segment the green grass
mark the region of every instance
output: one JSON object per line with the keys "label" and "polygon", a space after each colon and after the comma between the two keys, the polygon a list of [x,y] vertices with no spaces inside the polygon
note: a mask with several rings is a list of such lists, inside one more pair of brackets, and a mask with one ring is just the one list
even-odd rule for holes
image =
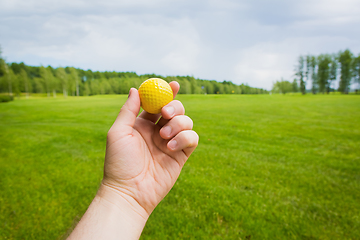
{"label": "green grass", "polygon": [[[339,95],[287,95],[259,95],[255,96],[231,95],[181,95],[177,97],[186,106],[186,112],[194,121],[194,128],[200,136],[199,146],[186,164],[176,184],[167,197],[159,205],[150,217],[141,239],[360,239],[360,97]],[[127,96],[96,96],[64,99],[22,99],[0,105],[0,239],[61,239],[83,214],[97,191],[102,175],[106,135]]]}

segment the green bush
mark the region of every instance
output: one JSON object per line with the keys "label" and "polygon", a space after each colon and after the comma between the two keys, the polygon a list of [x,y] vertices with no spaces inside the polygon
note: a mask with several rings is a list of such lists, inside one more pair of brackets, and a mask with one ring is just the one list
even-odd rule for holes
{"label": "green bush", "polygon": [[2,102],[6,102],[13,101],[14,100],[13,96],[7,95],[0,95],[0,104]]}

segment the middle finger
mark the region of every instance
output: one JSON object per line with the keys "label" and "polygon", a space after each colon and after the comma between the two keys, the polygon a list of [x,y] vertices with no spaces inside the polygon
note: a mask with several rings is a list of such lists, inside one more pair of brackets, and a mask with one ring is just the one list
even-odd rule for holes
{"label": "middle finger", "polygon": [[180,132],[186,130],[191,130],[193,126],[193,121],[188,116],[184,115],[179,115],[181,116],[176,116],[173,118],[165,125],[160,129],[160,136],[164,139],[170,139],[176,135]]}

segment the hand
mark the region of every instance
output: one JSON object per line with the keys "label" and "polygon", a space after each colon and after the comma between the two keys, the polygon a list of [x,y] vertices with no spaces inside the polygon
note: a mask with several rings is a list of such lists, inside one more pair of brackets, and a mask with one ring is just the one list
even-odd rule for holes
{"label": "hand", "polygon": [[[199,137],[192,129],[193,124],[191,119],[184,115],[185,111],[180,101],[172,101],[162,109],[161,114],[156,115],[150,114],[144,111],[137,117],[140,110],[140,99],[137,89],[131,89],[128,99],[122,108],[116,120],[108,133],[104,170],[104,177],[98,192],[89,207],[68,239],[84,239],[88,240],[95,239],[138,239],[149,216],[154,209],[170,190],[178,177],[183,166],[198,144]],[[179,89],[178,82],[170,82],[175,97]]]}
{"label": "hand", "polygon": [[[171,102],[162,109],[161,114],[153,115],[144,111],[137,117],[140,110],[140,99],[137,89],[131,89],[127,101],[123,106],[116,120],[108,133],[104,172],[104,176],[101,187],[113,190],[129,202],[133,209],[135,211],[147,219],[159,202],[163,199],[173,186],[179,175],[181,170],[188,158],[195,149],[198,143],[199,137],[192,129],[193,123],[191,119],[184,115],[185,110],[181,102],[175,100]],[[176,81],[169,84],[172,88],[175,96],[179,89],[179,85]]]}

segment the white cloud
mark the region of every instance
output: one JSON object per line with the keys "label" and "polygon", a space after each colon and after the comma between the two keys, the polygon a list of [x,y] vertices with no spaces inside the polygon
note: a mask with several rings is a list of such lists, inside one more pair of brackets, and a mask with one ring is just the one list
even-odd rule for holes
{"label": "white cloud", "polygon": [[107,70],[140,71],[148,73],[155,73],[178,74],[185,75],[197,68],[197,57],[200,52],[200,40],[196,30],[187,18],[179,19],[171,19],[161,16],[143,15],[139,17],[130,15],[110,16],[96,16],[76,17],[60,14],[37,21],[42,23],[34,34],[26,39],[17,39],[7,44],[11,51],[15,51],[19,46],[24,49],[18,57],[36,55],[45,59],[51,58],[77,66],[87,68],[86,65],[94,69]]}
{"label": "white cloud", "polygon": [[[246,82],[251,86],[260,87],[268,89],[271,89],[273,82],[283,79],[291,81],[295,78],[295,70],[298,58],[301,55],[318,55],[324,53],[336,53],[340,50],[345,50],[348,46],[352,46],[356,44],[356,41],[340,36],[317,36],[315,37],[290,37],[280,41],[267,42],[265,41],[254,45],[250,47],[239,50],[237,54],[238,58],[233,70],[234,74],[234,82],[240,83],[242,82]],[[360,46],[355,49],[360,51]]]}
{"label": "white cloud", "polygon": [[196,32],[194,29],[190,29],[182,33],[172,33],[172,36],[170,36],[171,46],[171,50],[169,47],[169,53],[162,57],[159,63],[169,68],[169,70],[175,72],[179,74],[186,75],[197,70],[198,66],[198,56],[200,52],[200,42]]}
{"label": "white cloud", "polygon": [[23,61],[30,65],[50,64],[55,67],[68,65],[95,70],[135,71],[140,74],[153,73],[164,75],[192,75],[199,78],[212,79],[220,81],[229,80],[239,84],[248,82],[250,86],[262,87],[270,89],[273,81],[284,78],[290,81],[293,77],[293,70],[299,55],[310,54],[331,53],[348,48],[356,54],[360,52],[360,33],[356,30],[360,23],[360,1],[311,0],[292,2],[283,0],[271,1],[200,0],[196,1],[185,0],[127,1],[64,0],[60,1],[30,0],[2,0],[0,4],[0,43],[7,61]]}
{"label": "white cloud", "polygon": [[347,16],[358,16],[360,11],[360,2],[357,0],[319,0],[315,1],[311,0],[301,1],[298,6],[301,14],[312,17],[319,18],[335,18]]}
{"label": "white cloud", "polygon": [[287,80],[291,80],[293,73],[293,69],[294,61],[292,56],[297,50],[296,46],[288,40],[280,43],[261,43],[248,48],[240,50],[238,54],[239,60],[233,70],[236,76],[235,82],[246,82],[251,86],[260,87],[268,89],[271,89],[273,81],[280,80],[283,76]]}

